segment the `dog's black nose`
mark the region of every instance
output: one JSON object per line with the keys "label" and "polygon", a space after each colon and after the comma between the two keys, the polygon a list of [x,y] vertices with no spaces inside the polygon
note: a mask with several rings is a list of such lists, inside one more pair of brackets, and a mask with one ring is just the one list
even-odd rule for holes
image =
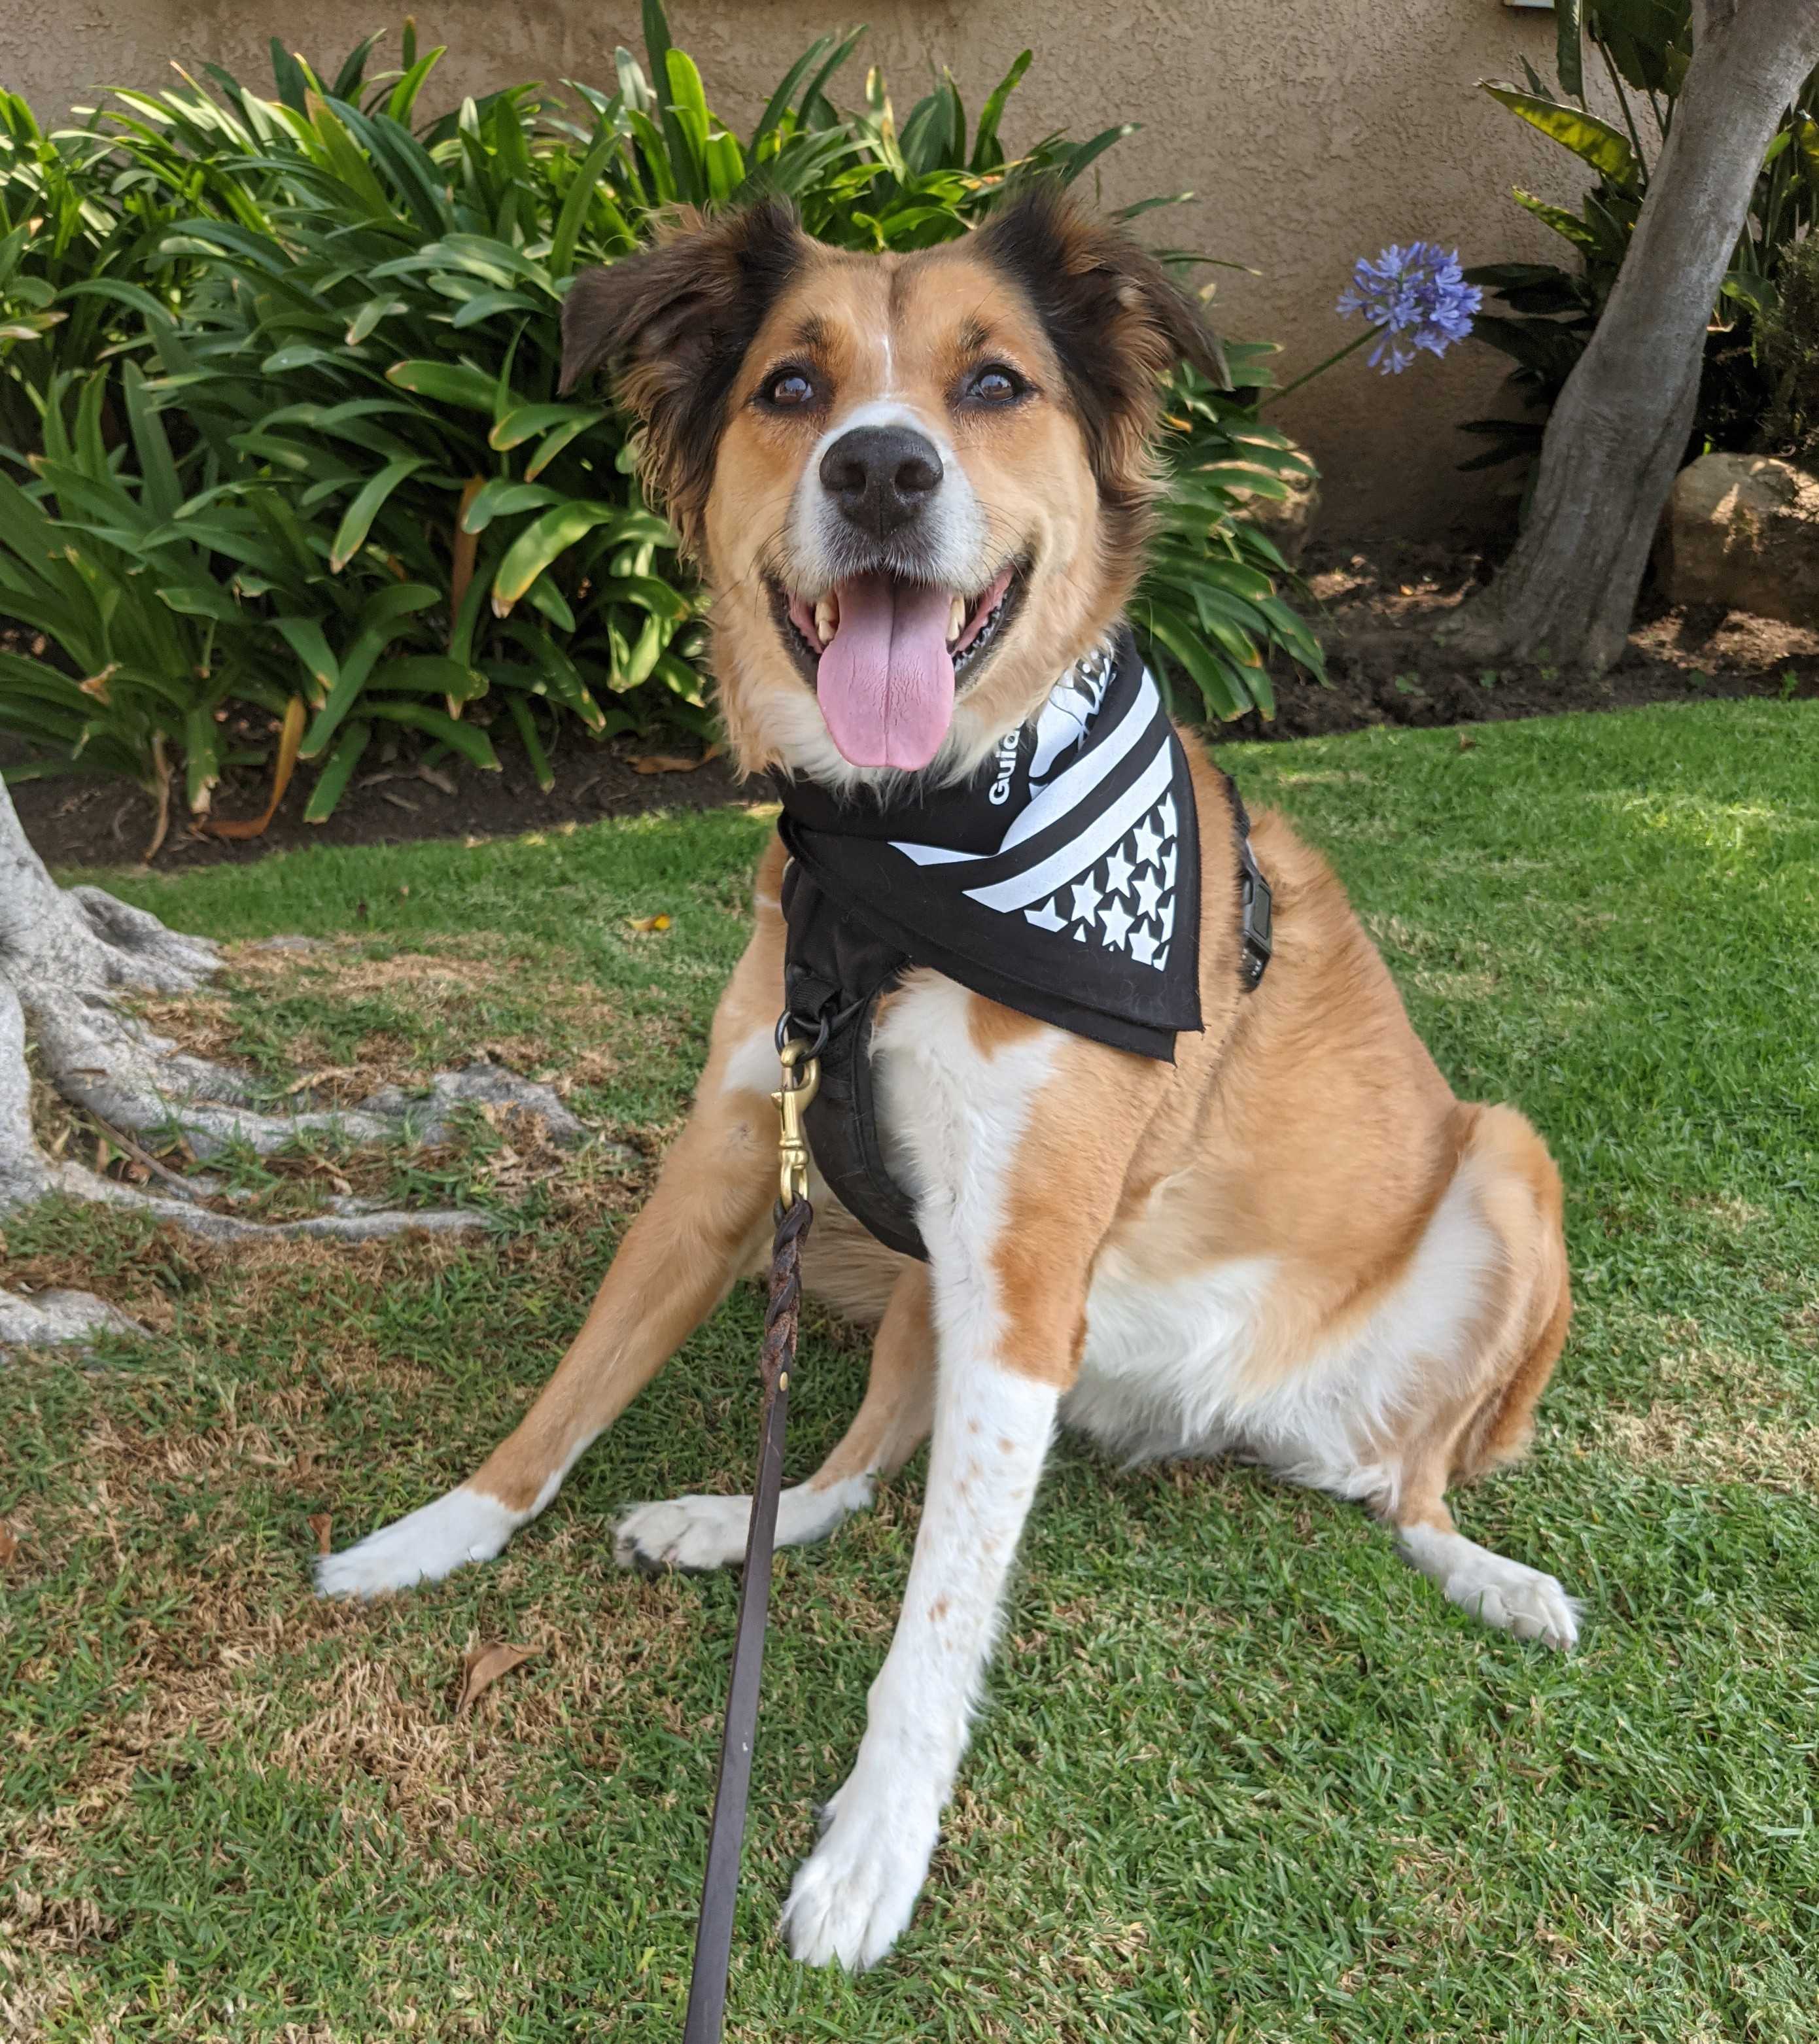
{"label": "dog's black nose", "polygon": [[844,434],[825,451],[820,466],[821,481],[846,517],[871,536],[883,540],[917,517],[942,480],[944,470],[937,449],[924,435],[905,425],[859,427]]}

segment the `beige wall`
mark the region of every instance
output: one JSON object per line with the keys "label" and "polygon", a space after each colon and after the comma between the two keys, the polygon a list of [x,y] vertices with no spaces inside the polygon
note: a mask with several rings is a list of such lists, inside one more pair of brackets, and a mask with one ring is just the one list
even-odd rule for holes
{"label": "beige wall", "polygon": [[[901,113],[945,63],[973,109],[1025,43],[1037,51],[1006,128],[1013,146],[1061,125],[1082,135],[1123,118],[1143,126],[1102,160],[1106,203],[1191,186],[1193,205],[1145,221],[1156,237],[1250,264],[1258,277],[1221,274],[1218,316],[1228,332],[1283,341],[1284,382],[1347,337],[1332,308],[1356,255],[1421,236],[1459,244],[1467,263],[1543,253],[1553,240],[1508,198],[1516,182],[1563,201],[1574,195],[1566,157],[1474,90],[1480,77],[1520,75],[1520,57],[1548,67],[1554,17],[1486,0],[1055,0],[1040,8],[992,0],[671,0],[674,33],[702,63],[712,103],[735,125],[748,121],[791,58],[821,30],[868,18],[872,31],[847,80],[856,99],[866,60],[883,64]],[[1389,380],[1353,358],[1282,409],[1281,422],[1312,446],[1326,473],[1326,530],[1344,536],[1479,534],[1508,517],[1496,480],[1454,473],[1474,445],[1452,428],[1494,407],[1502,358],[1471,347]],[[60,113],[108,83],[149,86],[168,76],[166,63],[215,60],[256,85],[270,79],[264,44],[273,33],[327,64],[373,26],[402,18],[375,0],[69,0],[58,10],[26,0],[0,0],[0,77],[46,113]],[[423,37],[451,46],[439,78],[444,96],[529,77],[610,82],[614,44],[638,45],[636,0],[444,1],[418,10]]]}

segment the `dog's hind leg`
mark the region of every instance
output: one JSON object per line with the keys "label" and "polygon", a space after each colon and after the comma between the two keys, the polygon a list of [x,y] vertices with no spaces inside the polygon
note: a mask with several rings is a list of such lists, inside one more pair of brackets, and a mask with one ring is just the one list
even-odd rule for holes
{"label": "dog's hind leg", "polygon": [[[805,1545],[825,1538],[850,1514],[870,1506],[874,1479],[895,1473],[927,1437],[932,1421],[935,1363],[927,1266],[912,1262],[899,1274],[875,1338],[866,1395],[850,1428],[814,1475],[781,1493],[775,1545]],[[621,1566],[702,1571],[738,1562],[744,1554],[752,1501],[748,1496],[693,1496],[638,1506],[618,1523],[616,1550]]]}
{"label": "dog's hind leg", "polygon": [[1436,1583],[1448,1599],[1491,1626],[1567,1650],[1577,1642],[1579,1606],[1553,1577],[1483,1548],[1457,1532],[1444,1497],[1446,1487],[1519,1454],[1529,1439],[1532,1411],[1563,1346],[1571,1308],[1558,1176],[1540,1139],[1520,1115],[1501,1108],[1481,1109],[1460,1170],[1472,1172],[1470,1194],[1492,1239],[1498,1293],[1481,1320],[1486,1352],[1472,1393],[1404,1444],[1393,1512],[1401,1550],[1413,1567]]}
{"label": "dog's hind leg", "polygon": [[689,1122],[664,1163],[655,1191],[627,1232],[582,1328],[525,1419],[465,1484],[317,1565],[317,1587],[325,1596],[368,1596],[440,1578],[463,1564],[494,1558],[517,1529],[546,1508],[578,1457],[613,1422],[761,1252],[776,1188],[775,1112],[766,1094],[777,1073],[772,1032],[781,998],[782,931],[770,859],[760,869],[756,932],[716,1011],[710,1056]]}

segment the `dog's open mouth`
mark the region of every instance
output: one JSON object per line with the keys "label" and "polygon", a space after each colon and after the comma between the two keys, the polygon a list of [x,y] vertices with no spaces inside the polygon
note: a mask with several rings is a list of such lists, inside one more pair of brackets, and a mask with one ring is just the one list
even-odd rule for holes
{"label": "dog's open mouth", "polygon": [[972,595],[879,571],[844,578],[813,602],[772,584],[779,632],[805,677],[815,689],[829,733],[843,755],[854,765],[915,770],[928,765],[939,750],[951,723],[956,696],[972,678],[1013,615],[1021,597],[1025,571],[1013,562]]}

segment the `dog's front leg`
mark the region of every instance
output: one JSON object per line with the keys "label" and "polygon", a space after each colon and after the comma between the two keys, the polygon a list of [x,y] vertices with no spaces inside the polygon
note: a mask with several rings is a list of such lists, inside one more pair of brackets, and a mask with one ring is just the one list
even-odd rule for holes
{"label": "dog's front leg", "polygon": [[870,1692],[867,1724],[853,1771],[832,1801],[821,1843],[798,1873],[784,1915],[788,1942],[798,1959],[859,1969],[877,1961],[904,1930],[925,1878],[990,1656],[998,1607],[1054,1430],[1059,1400],[1079,1364],[1090,1266],[1113,1216],[1133,1132],[1076,1127],[1059,1068],[1104,1055],[1032,1024],[981,1054],[976,1031],[907,1028],[918,1018],[908,1012],[882,1043],[940,1045],[928,1060],[906,1047],[899,1062],[921,1070],[922,1085],[894,1088],[899,1114],[916,1113],[921,1224],[930,1253],[939,1354],[935,1417],[925,1500],[901,1618],[886,1662]]}
{"label": "dog's front leg", "polygon": [[628,1231],[584,1322],[553,1375],[517,1427],[466,1482],[317,1565],[317,1587],[325,1596],[371,1596],[444,1577],[457,1567],[496,1557],[514,1532],[546,1508],[579,1456],[616,1418],[761,1251],[776,1187],[776,1114],[766,1094],[777,1070],[772,1034],[782,996],[782,926],[775,894],[779,852],[760,866],[755,933],[716,1010],[710,1058],[688,1123],[664,1162],[656,1189]]}

